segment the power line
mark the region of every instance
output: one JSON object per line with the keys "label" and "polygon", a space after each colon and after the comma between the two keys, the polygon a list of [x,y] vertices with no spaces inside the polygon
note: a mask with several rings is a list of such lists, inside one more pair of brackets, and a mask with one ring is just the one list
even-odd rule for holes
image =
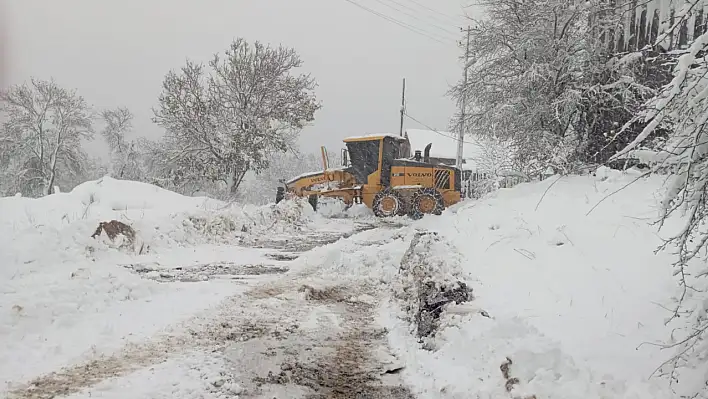
{"label": "power line", "polygon": [[421,7],[434,13],[450,19],[452,21],[457,22],[455,18],[447,14],[438,11],[423,4],[416,0],[407,0]]}
{"label": "power line", "polygon": [[436,14],[448,19],[447,20],[441,19],[443,18],[436,17],[431,14],[426,14],[434,18],[438,21],[445,23],[451,23],[455,25],[459,24],[461,22],[459,18],[460,17],[456,18],[447,14],[440,12],[421,3],[415,0],[407,0],[421,7],[426,10],[430,11],[435,14]]}
{"label": "power line", "polygon": [[[400,13],[407,16],[422,22],[428,24],[432,27],[436,28],[441,31],[452,35],[457,37],[457,33],[435,24],[420,18],[414,14],[404,11],[382,0],[373,0]],[[395,0],[388,0],[388,1],[406,9],[416,12],[417,10],[411,8]]]}
{"label": "power line", "polygon": [[441,44],[450,44],[445,42],[440,39],[433,36],[411,25],[384,14],[365,6],[360,4],[353,0],[344,0],[353,5],[377,16],[395,24],[403,28],[437,42]]}
{"label": "power line", "polygon": [[[420,121],[406,113],[405,116],[415,122],[423,126],[429,130],[434,132],[441,136],[457,141],[460,139],[458,137],[454,137],[441,132]],[[465,143],[473,145],[478,145],[478,143],[466,141],[463,138],[462,142]]]}
{"label": "power line", "polygon": [[[345,0],[356,5],[385,19],[389,21],[397,24],[401,26],[405,25],[409,30],[413,30],[417,33],[421,34],[432,39],[442,42],[450,39],[443,36],[420,28],[413,25],[407,22],[402,21],[378,11],[368,7],[355,2],[354,0]],[[393,10],[401,12],[400,10],[385,3],[380,0],[374,0],[379,3],[393,9]]]}

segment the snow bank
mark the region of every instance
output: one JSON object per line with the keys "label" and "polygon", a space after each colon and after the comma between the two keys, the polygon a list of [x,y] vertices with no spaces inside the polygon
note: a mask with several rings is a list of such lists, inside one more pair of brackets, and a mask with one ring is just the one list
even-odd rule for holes
{"label": "snow bank", "polygon": [[[158,263],[165,267],[188,266],[192,263],[229,260],[232,264],[264,262],[263,254],[232,245],[240,238],[256,235],[297,232],[318,221],[307,201],[289,201],[266,207],[244,207],[204,198],[187,197],[147,184],[106,178],[81,184],[72,191],[36,199],[17,197],[0,198],[0,359],[0,381],[20,382],[69,364],[116,350],[126,343],[148,338],[239,291],[242,287],[223,281],[213,281],[209,283],[163,284],[142,278],[123,265],[138,263]],[[141,255],[116,249],[108,240],[91,238],[99,223],[115,219],[134,227],[147,250]]]}
{"label": "snow bank", "polygon": [[[399,317],[383,316],[391,330],[391,343],[409,365],[403,372],[409,383],[418,388],[421,397],[440,398],[467,398],[472,391],[480,397],[508,398],[507,385],[511,379],[511,397],[566,398],[671,398],[667,380],[647,378],[671,354],[646,343],[664,342],[671,334],[663,323],[668,314],[664,307],[676,289],[671,273],[671,254],[653,252],[662,241],[652,223],[657,216],[663,180],[661,176],[637,179],[639,172],[621,173],[602,168],[594,177],[553,177],[541,183],[525,183],[511,189],[502,189],[481,201],[460,203],[438,218],[425,218],[415,224],[419,228],[438,232],[449,244],[420,248],[416,255],[420,260],[439,265],[442,258],[449,274],[460,268],[462,277],[471,284],[475,298],[471,303],[447,307],[430,351],[424,349],[412,335],[413,327],[398,302],[389,309]],[[501,369],[509,357],[512,361],[505,376]]]}
{"label": "snow bank", "polygon": [[417,232],[414,236],[408,249],[401,260],[399,278],[396,282],[396,295],[405,305],[408,315],[408,320],[415,324],[417,336],[424,339],[435,335],[439,326],[439,318],[448,303],[459,304],[466,303],[472,299],[471,291],[462,277],[461,262],[457,252],[448,242],[442,240],[436,233]]}
{"label": "snow bank", "polygon": [[413,231],[409,228],[393,232],[388,229],[380,228],[362,232],[356,235],[327,245],[323,245],[301,255],[297,262],[300,274],[308,275],[314,272],[321,279],[345,284],[348,279],[369,279],[372,283],[388,286],[398,279],[398,268],[401,258],[408,248],[410,240],[413,236]]}
{"label": "snow bank", "polygon": [[[99,180],[87,182],[76,187],[72,192],[53,195],[37,199],[18,197],[0,198],[0,243],[10,251],[3,251],[3,257],[13,256],[14,263],[26,263],[39,254],[33,253],[37,240],[42,240],[44,249],[63,248],[82,249],[89,252],[104,249],[99,241],[89,238],[101,221],[117,220],[132,226],[150,249],[170,248],[176,245],[191,245],[208,242],[229,242],[247,233],[294,231],[312,221],[315,214],[305,201],[287,201],[277,205],[265,206],[240,206],[202,197],[187,197],[144,183],[118,180],[106,177]],[[52,257],[63,255],[53,252]]]}

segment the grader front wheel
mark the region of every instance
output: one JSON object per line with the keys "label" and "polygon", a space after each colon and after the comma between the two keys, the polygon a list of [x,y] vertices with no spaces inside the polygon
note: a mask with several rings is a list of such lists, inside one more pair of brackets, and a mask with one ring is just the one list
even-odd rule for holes
{"label": "grader front wheel", "polygon": [[395,190],[389,189],[384,189],[376,194],[374,197],[372,206],[375,216],[380,217],[387,217],[405,214],[405,203],[401,194]]}
{"label": "grader front wheel", "polygon": [[445,208],[443,196],[435,188],[422,188],[414,193],[411,200],[411,208],[409,216],[414,219],[420,219],[426,214],[440,215]]}

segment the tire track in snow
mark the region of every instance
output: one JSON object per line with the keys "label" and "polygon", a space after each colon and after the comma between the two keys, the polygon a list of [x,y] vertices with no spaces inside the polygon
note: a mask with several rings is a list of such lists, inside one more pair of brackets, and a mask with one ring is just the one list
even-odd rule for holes
{"label": "tire track in snow", "polygon": [[[376,398],[387,399],[414,399],[413,395],[399,380],[395,379],[387,383],[381,382],[381,376],[387,373],[374,354],[377,349],[386,347],[387,330],[375,328],[373,312],[376,308],[373,304],[357,302],[345,304],[344,323],[348,329],[340,335],[334,355],[320,359],[319,364],[321,370],[329,370],[322,381],[318,382],[323,391],[312,395],[312,399],[344,399],[365,398],[372,399]],[[336,296],[332,298],[339,303],[345,298]]]}
{"label": "tire track in snow", "polygon": [[233,347],[229,356],[240,359],[246,365],[261,362],[260,358],[263,353],[268,353],[273,359],[262,366],[260,370],[245,369],[241,372],[251,378],[251,383],[241,397],[249,399],[291,398],[314,399],[415,399],[413,395],[395,375],[387,375],[390,364],[379,355],[387,352],[387,331],[376,326],[374,321],[375,299],[371,294],[377,293],[371,288],[354,282],[350,285],[318,288],[302,284],[300,291],[305,292],[305,298],[300,306],[318,308],[323,312],[336,315],[340,321],[336,327],[298,330],[284,342],[277,342],[267,337],[259,338],[256,342],[242,343]]}
{"label": "tire track in snow", "polygon": [[215,315],[206,319],[202,317],[192,319],[191,324],[195,327],[182,334],[165,336],[155,341],[128,345],[118,353],[106,356],[84,363],[75,365],[37,378],[22,386],[9,391],[9,399],[47,399],[74,394],[110,378],[123,376],[139,369],[166,361],[170,356],[187,348],[194,348],[206,351],[217,351],[235,340],[248,340],[270,333],[279,321],[278,315],[260,318],[258,325],[249,321],[252,315],[243,314],[237,316],[233,315],[234,309],[242,306],[243,297],[239,295],[224,300]]}
{"label": "tire track in snow", "polygon": [[[295,280],[283,281],[294,277],[305,278],[309,275],[287,276],[274,286],[267,283],[256,287],[245,298],[242,293],[226,299],[209,315],[193,317],[188,323],[185,333],[168,335],[151,342],[128,345],[118,353],[69,367],[37,378],[8,392],[10,399],[47,399],[74,394],[110,378],[119,377],[165,361],[176,353],[188,349],[200,349],[206,351],[225,351],[236,343],[262,339],[271,342],[285,341],[293,335],[312,346],[329,346],[331,350],[326,354],[319,354],[308,363],[294,362],[297,367],[283,363],[280,367],[290,368],[289,377],[291,383],[308,388],[310,392],[306,398],[318,399],[331,398],[381,398],[406,399],[414,397],[397,383],[382,384],[380,374],[382,369],[373,356],[374,349],[385,344],[385,331],[378,331],[373,324],[373,305],[360,302],[349,302],[343,299],[356,294],[357,289],[352,288],[342,291],[309,291],[309,301],[303,301],[302,306],[273,306],[273,297],[301,288],[303,284]],[[340,309],[343,321],[340,331],[333,329],[316,337],[298,331],[297,325],[283,329],[283,319],[298,321],[306,319],[317,304]],[[252,300],[249,307],[244,309],[243,301]],[[300,350],[297,355],[303,358],[308,354]]]}

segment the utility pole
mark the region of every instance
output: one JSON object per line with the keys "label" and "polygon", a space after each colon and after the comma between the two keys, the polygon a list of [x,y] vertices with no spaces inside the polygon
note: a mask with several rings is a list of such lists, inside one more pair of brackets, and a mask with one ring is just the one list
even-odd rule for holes
{"label": "utility pole", "polygon": [[467,26],[466,31],[465,59],[463,69],[462,94],[460,114],[460,123],[458,135],[458,144],[456,162],[457,168],[462,169],[463,159],[463,153],[464,135],[466,128],[466,121],[467,93],[466,86],[468,75],[468,67],[470,55],[469,50],[471,27]]}
{"label": "utility pole", "polygon": [[403,127],[404,123],[405,107],[405,97],[406,81],[404,77],[403,79],[402,94],[402,99],[400,111],[400,119],[399,136],[403,138]]}

